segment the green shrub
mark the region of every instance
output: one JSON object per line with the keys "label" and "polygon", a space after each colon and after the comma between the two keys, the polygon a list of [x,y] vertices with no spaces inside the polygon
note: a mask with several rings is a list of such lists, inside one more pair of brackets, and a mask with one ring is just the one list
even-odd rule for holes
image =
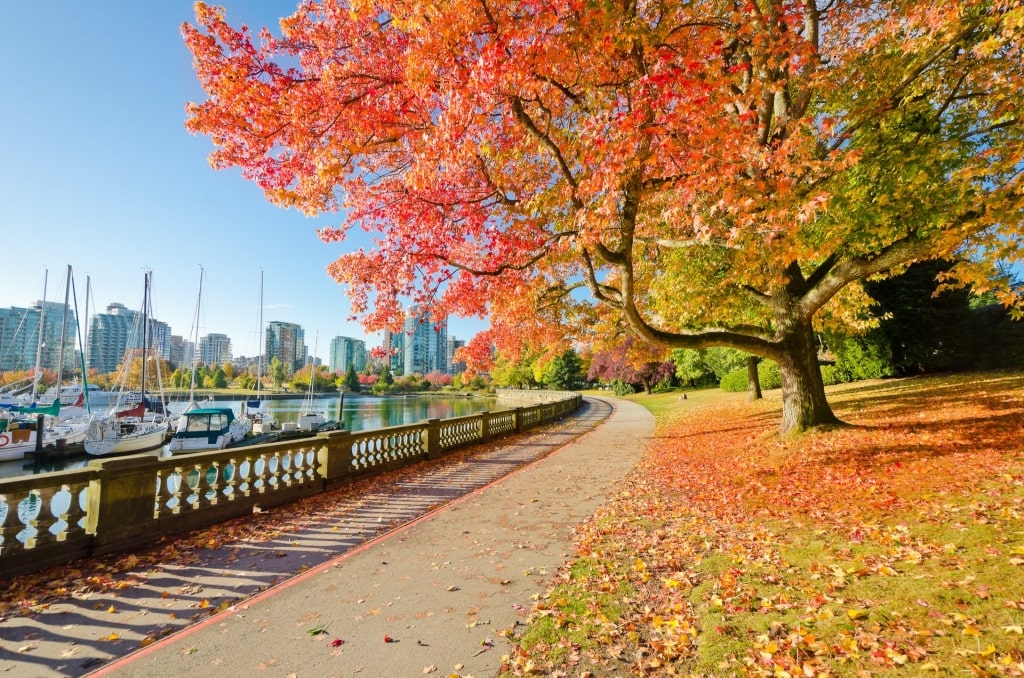
{"label": "green shrub", "polygon": [[835,369],[841,382],[890,377],[896,373],[891,352],[881,332],[874,330],[863,336],[828,335],[825,340],[835,357]]}
{"label": "green shrub", "polygon": [[627,383],[619,379],[614,379],[611,383],[613,393],[617,396],[626,396],[633,395],[636,391],[633,385]]}
{"label": "green shrub", "polygon": [[[781,379],[777,364],[773,361],[763,360],[758,363],[758,372],[761,388],[765,390],[781,387]],[[748,389],[747,370],[743,368],[726,374],[721,380],[719,387],[728,392],[742,392]]]}
{"label": "green shrub", "polygon": [[844,383],[848,380],[844,378],[843,373],[833,365],[823,365],[821,368],[821,373],[824,385],[835,385],[840,383]]}

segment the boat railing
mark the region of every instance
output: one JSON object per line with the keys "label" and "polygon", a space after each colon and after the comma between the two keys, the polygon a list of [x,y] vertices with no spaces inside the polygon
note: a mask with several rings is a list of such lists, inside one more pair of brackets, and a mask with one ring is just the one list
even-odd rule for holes
{"label": "boat railing", "polygon": [[325,491],[388,470],[444,456],[460,448],[483,443],[565,417],[583,405],[581,395],[567,392],[554,401],[506,410],[365,431],[331,431],[314,436],[234,448],[163,457],[151,453],[95,459],[85,468],[0,480],[0,580],[91,556],[137,547],[172,534],[208,526]]}

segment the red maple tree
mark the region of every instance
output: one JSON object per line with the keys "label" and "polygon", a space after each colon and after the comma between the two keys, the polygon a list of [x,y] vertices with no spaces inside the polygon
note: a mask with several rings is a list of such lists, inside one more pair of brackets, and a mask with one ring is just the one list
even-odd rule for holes
{"label": "red maple tree", "polygon": [[522,342],[594,337],[599,328],[624,328],[650,343],[683,348],[727,346],[777,361],[783,381],[783,432],[834,422],[817,363],[814,323],[860,302],[859,281],[920,259],[956,255],[962,260],[952,275],[987,286],[986,260],[1020,260],[1022,137],[1022,8],[1020,0],[905,0],[861,1],[783,0],[588,3],[581,0],[380,0],[308,0],[280,24],[280,35],[230,27],[223,11],[197,2],[195,23],[182,29],[208,100],[188,106],[188,129],[211,137],[214,168],[238,166],[274,203],[312,213],[339,211],[338,226],[321,230],[324,241],[341,240],[352,226],[374,233],[373,246],[341,256],[328,270],[349,288],[355,310],[370,330],[397,324],[407,304],[423,304],[439,315],[490,316],[493,325],[466,352],[483,361],[494,343],[511,355]]}

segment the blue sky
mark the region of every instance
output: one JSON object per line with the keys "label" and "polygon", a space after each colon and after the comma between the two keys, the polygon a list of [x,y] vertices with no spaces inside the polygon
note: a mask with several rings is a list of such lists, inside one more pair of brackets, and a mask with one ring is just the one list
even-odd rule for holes
{"label": "blue sky", "polygon": [[[326,275],[325,266],[345,251],[366,243],[354,232],[346,242],[326,245],[315,236],[317,227],[337,221],[329,216],[313,219],[269,205],[258,188],[233,171],[212,171],[206,159],[212,146],[206,137],[193,137],[184,129],[185,103],[204,99],[178,28],[193,17],[191,0],[83,2],[79,0],[53,0],[45,3],[13,2],[0,7],[0,60],[6,64],[0,107],[5,162],[0,163],[0,230],[3,234],[0,307],[26,306],[42,297],[44,270],[49,270],[48,300],[63,301],[65,266],[73,265],[79,308],[83,312],[86,275],[92,280],[91,312],[116,301],[137,309],[141,302],[143,270],[152,269],[155,316],[188,338],[193,322],[200,265],[206,270],[199,333],[220,332],[231,336],[234,355],[253,355],[258,351],[259,275],[264,274],[264,319],[303,324],[311,352],[318,332],[317,355],[326,356],[331,336],[364,337],[372,347],[381,343],[351,320],[345,290]],[[264,25],[277,32],[278,18],[293,13],[296,0],[222,0],[230,24],[246,23],[254,32]],[[468,341],[486,322],[451,318],[448,334]]]}

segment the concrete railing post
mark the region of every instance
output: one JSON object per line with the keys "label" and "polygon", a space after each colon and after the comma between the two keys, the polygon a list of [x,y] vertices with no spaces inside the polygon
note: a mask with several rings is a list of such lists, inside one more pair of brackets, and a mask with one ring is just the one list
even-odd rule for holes
{"label": "concrete railing post", "polygon": [[426,459],[435,459],[441,457],[444,452],[441,448],[440,431],[441,419],[430,419],[422,421],[425,427],[424,433],[425,437],[424,443]]}
{"label": "concrete railing post", "polygon": [[488,442],[491,436],[490,431],[490,411],[484,411],[480,413],[481,429],[480,428],[481,437],[481,442]]}
{"label": "concrete railing post", "polygon": [[333,486],[345,482],[353,471],[352,460],[352,432],[345,430],[339,430],[318,434],[318,438],[323,442],[317,454],[318,471],[326,486]]}
{"label": "concrete railing post", "polygon": [[159,459],[155,456],[92,460],[88,466],[97,471],[97,478],[91,480],[87,495],[87,513],[86,532],[94,536],[94,555],[112,550],[127,548],[154,540],[159,534],[155,517],[156,483],[157,472],[160,467]]}

